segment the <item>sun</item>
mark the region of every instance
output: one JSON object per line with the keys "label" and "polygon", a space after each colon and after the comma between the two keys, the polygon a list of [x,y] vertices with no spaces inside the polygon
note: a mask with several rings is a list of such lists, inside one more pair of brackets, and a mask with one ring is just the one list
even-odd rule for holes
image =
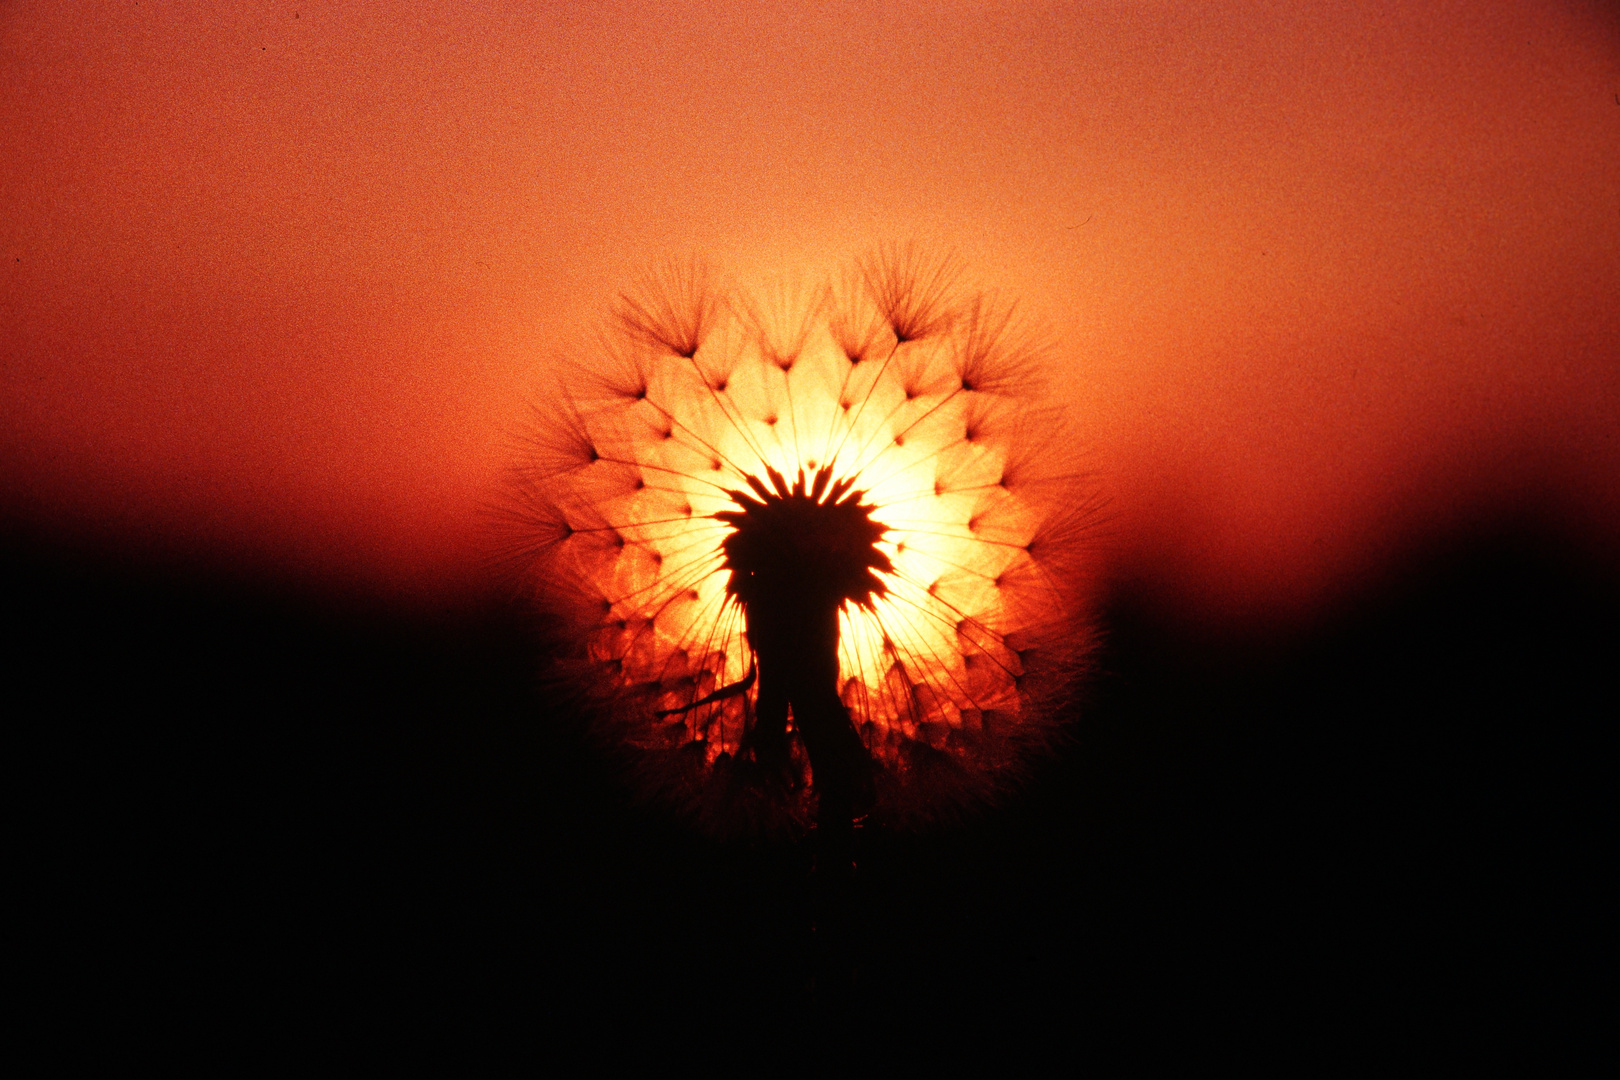
{"label": "sun", "polygon": [[1093,637],[1085,591],[1095,496],[1055,449],[1056,413],[1043,405],[1038,372],[1046,350],[1005,301],[961,287],[957,264],[900,246],[877,250],[816,287],[733,292],[702,262],[664,265],[621,297],[590,361],[570,366],[563,387],[541,408],[518,465],[512,521],[528,587],[566,640],[558,670],[561,683],[585,696],[604,734],[641,752],[650,781],[724,832],[807,821],[850,783],[851,812],[913,819],[994,794],[1051,737]]}

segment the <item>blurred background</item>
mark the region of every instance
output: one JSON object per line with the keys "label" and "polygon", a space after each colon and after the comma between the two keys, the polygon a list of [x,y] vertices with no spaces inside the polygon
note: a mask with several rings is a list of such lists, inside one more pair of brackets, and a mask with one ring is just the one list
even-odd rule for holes
{"label": "blurred background", "polygon": [[1597,960],[1598,860],[1613,853],[1600,731],[1613,712],[1620,529],[1620,19],[1603,3],[665,5],[173,4],[128,1],[0,8],[0,495],[14,674],[42,766],[25,769],[33,895],[70,928],[50,935],[42,1004],[87,1002],[100,1022],[166,1001],[164,1032],[350,1033],[381,1002],[404,1039],[422,1012],[541,1039],[546,1017],[613,1014],[633,1032],[803,1031],[802,852],[716,847],[628,800],[615,764],[536,690],[531,627],[487,562],[487,521],[527,415],[557,365],[577,361],[614,295],[655,259],[701,252],[741,280],[831,265],[889,239],[958,252],[974,277],[1050,328],[1052,389],[1085,439],[1076,456],[1110,502],[1095,548],[1109,643],[1070,744],[1012,803],[934,837],[868,837],[869,933],[856,1029],[1066,1035],[1120,1011],[1211,1020],[1232,1032],[1449,1032],[1504,1012],[1515,1040],[1581,1020],[1559,989]]}

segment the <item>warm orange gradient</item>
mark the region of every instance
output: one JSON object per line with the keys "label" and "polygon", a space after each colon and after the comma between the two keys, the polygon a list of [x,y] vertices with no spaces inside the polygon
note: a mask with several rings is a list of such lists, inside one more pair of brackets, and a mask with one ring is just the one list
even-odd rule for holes
{"label": "warm orange gradient", "polygon": [[1606,551],[1620,538],[1620,97],[1620,24],[1598,4],[1090,5],[819,4],[557,5],[493,13],[484,5],[126,3],[9,3],[0,14],[0,348],[4,352],[0,471],[12,512],[256,568],[420,597],[455,596],[483,583],[481,504],[493,498],[544,370],[590,333],[590,317],[652,260],[699,251],[747,276],[908,238],[957,250],[982,279],[1054,326],[1059,384],[1089,442],[1084,459],[1111,493],[1113,569],[1220,617],[1276,619],[1342,594],[1408,546],[1491,515],[1523,514]]}

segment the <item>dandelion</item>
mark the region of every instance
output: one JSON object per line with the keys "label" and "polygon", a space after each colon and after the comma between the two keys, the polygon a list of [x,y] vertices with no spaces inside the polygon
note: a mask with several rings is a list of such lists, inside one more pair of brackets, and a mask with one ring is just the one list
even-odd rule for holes
{"label": "dandelion", "polygon": [[1052,740],[1067,690],[1092,640],[1085,604],[1087,529],[1095,507],[1084,484],[1053,461],[1051,414],[1041,412],[1036,374],[1042,349],[1008,305],[961,288],[957,264],[894,246],[874,253],[825,285],[730,295],[702,262],[664,265],[621,297],[593,358],[568,372],[562,391],[539,412],[520,462],[510,518],[527,585],[559,629],[560,682],[583,694],[603,733],[635,750],[646,781],[724,833],[843,828],[871,811],[897,822],[917,821],[993,796]]}

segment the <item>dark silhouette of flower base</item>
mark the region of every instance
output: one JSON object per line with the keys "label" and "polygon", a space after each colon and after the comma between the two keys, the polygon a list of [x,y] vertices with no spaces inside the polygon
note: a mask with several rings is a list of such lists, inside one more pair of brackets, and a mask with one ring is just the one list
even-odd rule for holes
{"label": "dark silhouette of flower base", "polygon": [[1037,341],[992,297],[959,289],[954,263],[889,247],[820,288],[734,296],[700,263],[666,266],[621,298],[597,355],[569,370],[563,387],[540,412],[517,473],[512,550],[558,633],[558,684],[582,696],[605,737],[632,749],[642,779],[721,833],[767,833],[844,823],[870,812],[897,823],[920,821],[995,795],[1049,742],[1092,639],[1085,602],[1087,532],[1095,507],[1086,488],[1050,452],[1054,415],[1039,408]]}

